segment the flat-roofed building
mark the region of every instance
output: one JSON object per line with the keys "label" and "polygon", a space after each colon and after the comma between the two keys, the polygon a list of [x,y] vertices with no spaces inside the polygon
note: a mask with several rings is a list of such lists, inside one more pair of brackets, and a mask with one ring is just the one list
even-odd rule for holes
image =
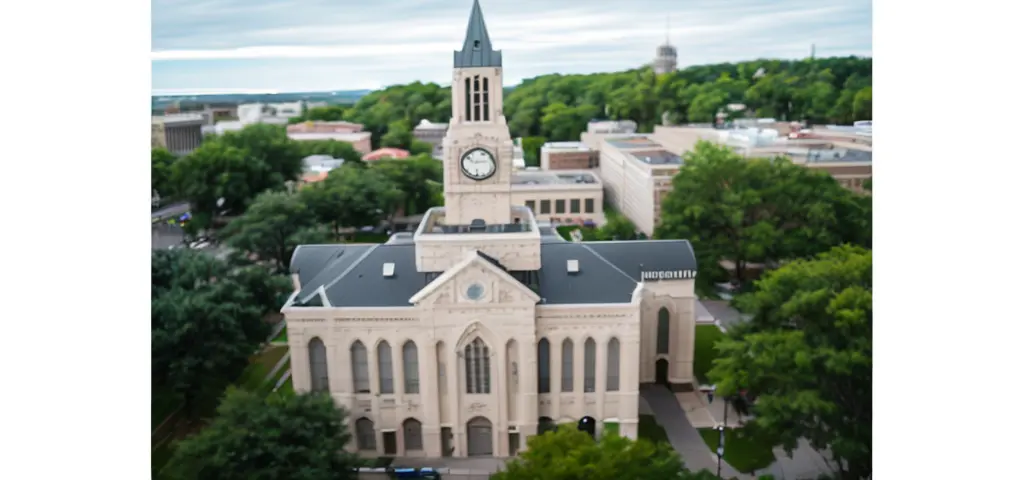
{"label": "flat-roofed building", "polygon": [[603,187],[599,177],[589,170],[571,170],[549,171],[530,169],[514,173],[511,180],[512,202],[516,205],[524,205],[532,210],[538,222],[550,222],[554,224],[582,224],[590,221],[599,226],[605,223],[603,211]]}
{"label": "flat-roofed building", "polygon": [[652,235],[656,226],[660,223],[661,204],[664,197],[671,188],[671,180],[682,164],[682,158],[661,144],[644,135],[631,136],[606,136],[599,139],[599,163],[598,168],[609,202],[634,223],[638,229],[648,235]]}
{"label": "flat-roofed building", "polygon": [[570,170],[591,169],[597,167],[599,158],[598,152],[592,149],[582,142],[547,142],[540,148],[540,167],[544,170]]}
{"label": "flat-roofed building", "polygon": [[296,141],[329,140],[333,140],[350,143],[357,152],[365,155],[372,151],[371,140],[371,132],[340,133],[320,132],[289,132],[288,137]]}
{"label": "flat-roofed building", "polygon": [[152,117],[152,133],[151,144],[153,148],[162,147],[175,154],[184,155],[196,149],[201,143],[203,138],[202,129],[206,119],[202,114],[194,113],[181,113]]}
{"label": "flat-roofed building", "polygon": [[433,156],[437,158],[442,158],[442,142],[448,130],[448,123],[434,123],[424,119],[413,129],[413,136],[418,140],[431,144],[433,148]]}
{"label": "flat-roofed building", "polygon": [[596,134],[635,134],[639,126],[633,120],[596,120],[588,122],[587,133]]}
{"label": "flat-roofed building", "polygon": [[343,121],[308,121],[286,126],[289,133],[355,133],[363,131],[364,126],[360,124]]}
{"label": "flat-roofed building", "polygon": [[784,139],[773,129],[740,129],[726,130],[697,127],[674,127],[656,126],[652,138],[672,151],[681,152],[692,151],[698,141],[703,140],[730,146],[737,152],[751,158],[769,158],[779,156],[787,157],[796,164],[825,171],[831,175],[842,185],[857,192],[864,192],[863,183],[872,176],[872,151],[870,134],[865,135],[863,131],[844,130],[840,128],[813,129],[811,134],[795,139]]}

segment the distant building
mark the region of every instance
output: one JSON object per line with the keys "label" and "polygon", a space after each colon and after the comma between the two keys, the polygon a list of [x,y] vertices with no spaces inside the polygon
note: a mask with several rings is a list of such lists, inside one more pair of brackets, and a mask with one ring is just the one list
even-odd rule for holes
{"label": "distant building", "polygon": [[667,43],[656,48],[656,55],[652,65],[653,69],[656,74],[663,74],[676,71],[677,67],[677,50],[671,45]]}
{"label": "distant building", "polygon": [[540,166],[542,170],[568,170],[591,169],[597,167],[599,158],[598,152],[590,148],[582,142],[547,142],[540,148]]}
{"label": "distant building", "polygon": [[362,157],[363,161],[375,161],[388,158],[395,159],[404,159],[410,157],[410,152],[404,149],[392,148],[382,148],[366,154]]}
{"label": "distant building", "polygon": [[442,147],[442,141],[446,134],[448,129],[448,123],[432,123],[424,118],[413,130],[413,135],[417,140],[432,144],[433,150],[432,155],[436,158],[443,158]]}
{"label": "distant building", "polygon": [[268,123],[267,120],[272,118],[288,120],[302,115],[303,105],[302,101],[295,102],[273,103],[262,103],[240,104],[237,108],[237,115],[240,121],[246,124],[257,123]]}
{"label": "distant building", "polygon": [[610,120],[596,120],[588,123],[587,133],[594,134],[635,134],[639,126],[633,120],[620,120],[616,121]]}
{"label": "distant building", "polygon": [[203,140],[202,127],[206,119],[202,114],[194,113],[184,113],[152,117],[151,144],[153,148],[164,148],[172,153],[180,155],[186,154],[197,148]]}
{"label": "distant building", "polygon": [[367,154],[372,150],[371,141],[371,132],[342,133],[320,132],[289,132],[287,137],[297,141],[328,140],[333,140],[350,143],[356,151],[362,154]]}
{"label": "distant building", "polygon": [[286,130],[290,133],[355,133],[363,131],[364,126],[360,124],[342,121],[307,121],[305,122],[289,125]]}
{"label": "distant building", "polygon": [[605,224],[603,209],[604,193],[601,180],[593,172],[583,170],[545,171],[532,169],[513,173],[511,180],[512,202],[516,205],[524,205],[532,211],[538,222],[549,222],[553,224],[580,224],[591,222],[598,226]]}
{"label": "distant building", "polygon": [[827,172],[846,188],[863,193],[864,182],[872,176],[872,145],[870,133],[851,127],[846,128],[834,126],[797,131],[796,138],[787,139],[779,134],[794,128],[785,122],[763,121],[761,126],[778,126],[782,131],[771,128],[718,129],[685,127],[656,127],[652,137],[674,151],[691,151],[699,139],[733,147],[735,151],[751,158],[761,158],[783,156],[797,164]]}

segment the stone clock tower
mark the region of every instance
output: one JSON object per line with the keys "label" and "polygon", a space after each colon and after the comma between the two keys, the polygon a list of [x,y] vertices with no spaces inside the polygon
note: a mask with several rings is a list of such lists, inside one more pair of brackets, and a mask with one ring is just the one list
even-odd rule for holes
{"label": "stone clock tower", "polygon": [[444,159],[445,222],[450,225],[467,225],[476,220],[482,220],[488,224],[511,224],[511,180],[513,168],[513,143],[503,114],[502,65],[502,53],[492,47],[478,0],[474,1],[462,51],[455,51],[452,84],[452,116],[446,136],[443,141]]}

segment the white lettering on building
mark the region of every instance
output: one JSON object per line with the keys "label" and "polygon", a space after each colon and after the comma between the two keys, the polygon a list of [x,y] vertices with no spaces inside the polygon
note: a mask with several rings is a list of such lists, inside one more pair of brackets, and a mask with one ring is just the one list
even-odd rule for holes
{"label": "white lettering on building", "polygon": [[691,279],[695,279],[697,271],[693,270],[671,270],[669,271],[648,271],[642,272],[642,280],[668,280]]}

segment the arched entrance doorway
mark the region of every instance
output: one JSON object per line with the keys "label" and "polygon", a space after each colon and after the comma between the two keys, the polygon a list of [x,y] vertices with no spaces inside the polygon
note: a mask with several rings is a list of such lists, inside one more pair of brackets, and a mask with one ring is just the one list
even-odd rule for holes
{"label": "arched entrance doorway", "polygon": [[669,364],[666,359],[663,358],[656,361],[656,383],[667,386],[669,383],[668,376]]}
{"label": "arched entrance doorway", "polygon": [[467,422],[467,444],[468,456],[493,456],[493,446],[492,425],[490,421],[483,417],[476,417]]}

